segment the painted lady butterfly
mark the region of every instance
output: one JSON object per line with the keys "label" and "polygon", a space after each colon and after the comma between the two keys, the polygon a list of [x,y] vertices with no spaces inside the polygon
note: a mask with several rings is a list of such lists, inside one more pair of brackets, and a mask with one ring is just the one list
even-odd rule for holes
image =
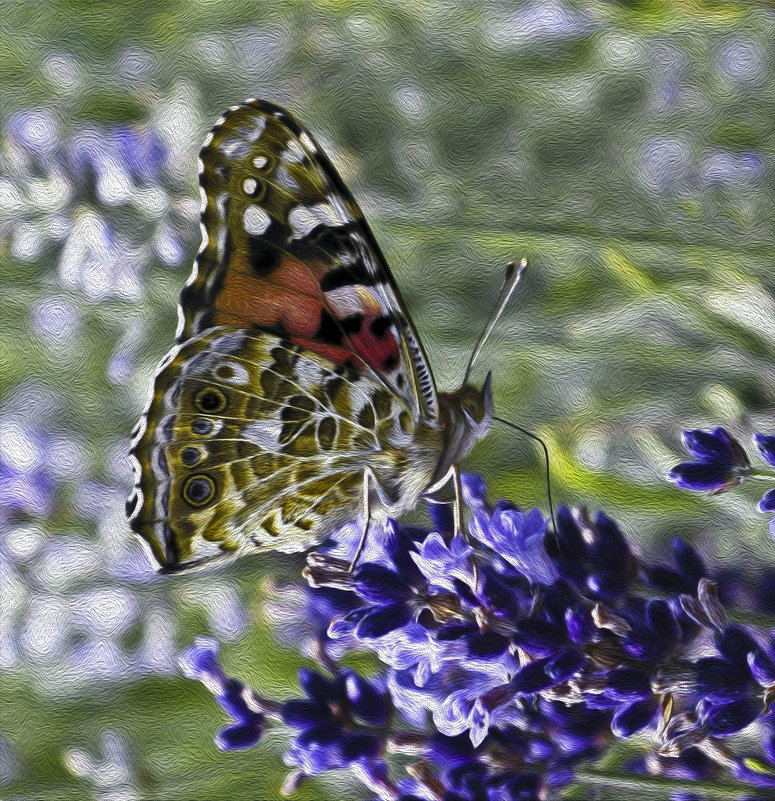
{"label": "painted lady butterfly", "polygon": [[203,242],[192,275],[181,294],[177,344],[160,364],[150,404],[138,427],[132,447],[136,483],[126,507],[132,525],[165,571],[178,571],[224,555],[236,555],[257,549],[295,552],[321,542],[337,527],[362,514],[367,527],[375,512],[396,517],[451,480],[455,491],[455,525],[460,526],[460,486],[457,463],[489,429],[493,415],[490,375],[479,389],[467,382],[471,362],[460,390],[438,394],[424,351],[383,257],[354,199],[316,141],[288,112],[268,102],[253,99],[228,111],[209,135],[201,152]]}

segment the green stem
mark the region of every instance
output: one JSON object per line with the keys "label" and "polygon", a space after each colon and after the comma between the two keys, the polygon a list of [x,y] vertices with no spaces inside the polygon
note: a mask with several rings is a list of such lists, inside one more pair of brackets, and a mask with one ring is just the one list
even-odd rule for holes
{"label": "green stem", "polygon": [[754,479],[765,480],[775,480],[775,471],[766,471],[756,470],[758,471],[747,473],[746,477]]}
{"label": "green stem", "polygon": [[[605,788],[616,789],[616,795],[610,795],[618,801],[625,801],[622,792],[632,792],[632,799],[636,798],[636,792],[641,800],[645,797],[650,798],[668,798],[671,791],[687,791],[719,801],[736,801],[743,795],[754,793],[757,799],[775,801],[775,790],[766,790],[741,783],[737,784],[715,780],[692,781],[650,776],[627,776],[595,770],[586,770],[575,772],[575,783],[600,789]],[[604,791],[600,797],[606,797]]]}

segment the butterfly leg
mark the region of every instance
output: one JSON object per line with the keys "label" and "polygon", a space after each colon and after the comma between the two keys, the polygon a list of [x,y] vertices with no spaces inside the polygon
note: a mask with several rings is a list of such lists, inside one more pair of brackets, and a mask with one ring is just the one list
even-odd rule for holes
{"label": "butterfly leg", "polygon": [[462,487],[458,465],[453,464],[440,480],[434,484],[430,491],[429,501],[437,502],[446,504],[450,502],[446,500],[435,500],[432,495],[449,483],[451,483],[454,495],[452,502],[453,508],[453,534],[456,536],[461,535],[465,536],[463,532],[462,491]]}
{"label": "butterfly leg", "polygon": [[462,519],[463,515],[462,504],[462,486],[458,464],[453,464],[450,470],[454,493],[453,514],[453,534],[456,536],[460,535],[464,536],[463,531]]}
{"label": "butterfly leg", "polygon": [[[452,482],[454,492],[453,513],[453,534],[456,536],[460,535],[468,544],[472,544],[469,538],[469,534],[463,530],[463,524],[462,485],[459,468],[457,464],[453,464],[450,469],[449,476]],[[471,555],[471,564],[473,580],[473,586],[476,588],[479,584],[479,574],[475,550]]]}
{"label": "butterfly leg", "polygon": [[353,573],[360,557],[366,544],[369,528],[371,521],[371,490],[370,481],[374,481],[374,476],[370,468],[365,468],[363,473],[362,494],[362,505],[364,522],[362,534],[357,547],[356,552],[351,561],[348,572]]}
{"label": "butterfly leg", "polygon": [[[463,527],[463,522],[462,485],[459,468],[457,464],[453,464],[448,471],[438,483],[434,485],[433,490],[438,490],[451,481],[454,494],[453,505],[453,536],[460,536],[467,542],[469,542],[469,536]],[[475,553],[472,553],[471,558],[472,573],[475,587],[479,585],[479,573]]]}

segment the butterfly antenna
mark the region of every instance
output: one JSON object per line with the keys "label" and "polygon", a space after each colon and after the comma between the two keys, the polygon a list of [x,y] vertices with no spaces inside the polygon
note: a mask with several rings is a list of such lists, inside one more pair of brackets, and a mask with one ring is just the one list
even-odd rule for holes
{"label": "butterfly antenna", "polygon": [[474,365],[484,345],[492,332],[520,281],[528,265],[527,259],[523,258],[518,267],[513,261],[507,265],[504,281],[495,310],[476,344],[473,351],[465,372],[462,385],[467,385]]}
{"label": "butterfly antenna", "polygon": [[551,490],[550,469],[550,465],[548,449],[544,441],[536,435],[518,425],[494,415],[493,420],[503,424],[527,436],[540,444],[543,449],[545,460],[546,484],[548,503],[552,525],[556,538],[557,536],[557,527],[555,517]]}

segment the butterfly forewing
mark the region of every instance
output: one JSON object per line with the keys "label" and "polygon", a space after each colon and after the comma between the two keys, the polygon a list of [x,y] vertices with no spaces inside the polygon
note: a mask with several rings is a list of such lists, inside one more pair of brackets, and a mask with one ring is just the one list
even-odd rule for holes
{"label": "butterfly forewing", "polygon": [[437,417],[438,409],[435,385],[421,346],[390,273],[359,208],[314,138],[282,109],[264,101],[253,101],[230,110],[211,134],[200,155],[203,198],[203,244],[193,276],[181,295],[182,323],[179,342],[218,324],[260,328],[297,341],[336,361],[369,365],[393,393],[405,398],[417,417]]}

